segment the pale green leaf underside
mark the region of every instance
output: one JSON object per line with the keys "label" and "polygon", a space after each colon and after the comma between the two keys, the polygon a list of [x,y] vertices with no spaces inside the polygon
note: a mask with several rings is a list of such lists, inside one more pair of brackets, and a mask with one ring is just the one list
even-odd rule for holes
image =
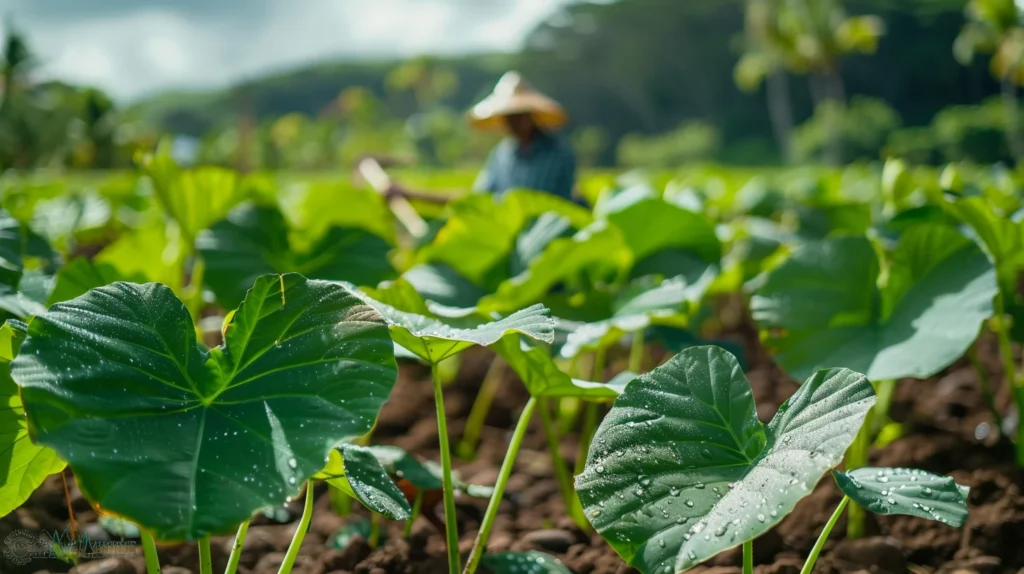
{"label": "pale green leaf underside", "polygon": [[[472,327],[455,327],[439,319],[416,313],[400,310],[389,304],[379,301],[360,291],[359,294],[367,304],[375,308],[389,325],[395,342],[429,363],[437,363],[472,346],[490,346],[508,334],[518,333],[541,342],[551,343],[554,338],[554,322],[544,305],[534,305],[495,321]],[[424,305],[420,299],[415,306]]]}
{"label": "pale green leaf underside", "polygon": [[291,274],[260,277],[228,324],[223,347],[208,350],[196,341],[195,327],[184,305],[164,285],[115,283],[53,307],[33,320],[21,353],[12,364],[12,377],[21,387],[33,436],[69,462],[85,495],[100,508],[124,516],[166,540],[189,540],[230,531],[259,508],[279,505],[298,492],[304,480],[321,469],[330,450],[341,441],[367,433],[398,376],[391,339],[380,316],[341,286]]}
{"label": "pale green leaf underside", "polygon": [[580,380],[571,378],[562,371],[550,356],[550,352],[541,346],[531,345],[516,333],[505,337],[490,347],[505,360],[511,369],[517,373],[532,397],[576,397],[596,399],[613,399],[619,395],[624,385],[620,378],[614,383],[605,384]]}
{"label": "pale green leaf underside", "polygon": [[665,364],[631,381],[602,423],[591,446],[586,466],[576,483],[586,513],[595,527],[626,561],[646,573],[682,571],[766,531],[787,515],[829,469],[837,465],[874,401],[873,389],[863,376],[844,369],[823,370],[804,383],[766,428],[758,421],[750,387],[734,357],[718,347],[697,347],[685,350]]}
{"label": "pale green leaf underside", "polygon": [[[793,377],[804,378],[816,370],[839,365],[864,373],[873,381],[907,377],[926,378],[951,364],[974,342],[984,320],[992,315],[992,301],[997,291],[994,267],[978,247],[947,227],[942,234],[923,226],[905,232],[901,242],[916,242],[917,256],[898,249],[896,255],[911,257],[911,264],[898,263],[889,271],[893,286],[881,292],[875,288],[879,263],[869,241],[863,237],[839,237],[804,245],[770,274],[766,282],[751,299],[751,311],[758,324],[772,334],[768,342],[778,361]],[[940,261],[926,260],[944,243],[958,241],[961,247],[946,252]],[[883,301],[892,309],[888,316],[879,315]]]}
{"label": "pale green leaf underside", "polygon": [[940,476],[916,469],[892,468],[872,468],[864,467],[847,473],[834,471],[834,476],[841,490],[856,503],[876,514],[904,514],[936,521],[956,527],[962,527],[968,516],[967,499],[969,488],[958,484],[950,477]]}

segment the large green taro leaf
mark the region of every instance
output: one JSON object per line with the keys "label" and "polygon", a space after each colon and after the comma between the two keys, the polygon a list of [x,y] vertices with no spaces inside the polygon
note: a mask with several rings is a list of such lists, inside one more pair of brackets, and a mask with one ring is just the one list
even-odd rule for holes
{"label": "large green taro leaf", "polygon": [[231,170],[215,167],[202,167],[195,169],[180,169],[174,162],[169,153],[169,148],[162,144],[156,154],[143,161],[142,168],[152,182],[155,194],[166,216],[177,223],[187,242],[192,243],[199,233],[227,215],[229,211],[248,197],[247,189],[239,183],[237,174]]}
{"label": "large green taro leaf", "polygon": [[881,291],[876,285],[879,275],[877,255],[865,237],[839,237],[800,246],[791,257],[773,270],[751,300],[752,315],[769,334],[768,346],[774,351],[777,360],[792,376],[802,379],[822,367],[843,366],[866,374],[873,381],[909,377],[926,378],[946,367],[962,355],[974,341],[983,323],[993,312],[992,302],[997,290],[994,266],[975,244],[947,226],[921,225],[906,230],[891,257],[888,282]]}
{"label": "large green taro leaf", "polygon": [[627,562],[646,573],[679,572],[768,531],[793,509],[827,471],[838,464],[876,398],[866,377],[845,369],[821,370],[803,384],[766,427],[758,421],[751,389],[734,357],[718,347],[697,347],[682,352],[665,364],[629,382],[600,426],[589,451],[584,472],[577,477],[576,487],[587,516],[598,531]]}
{"label": "large green taro leaf", "polygon": [[62,471],[66,465],[52,449],[31,443],[27,422],[18,389],[10,376],[9,363],[16,354],[24,335],[25,325],[9,321],[0,328],[0,517],[5,516],[23,504],[47,476]]}
{"label": "large green taro leaf", "polygon": [[382,318],[342,286],[291,274],[260,277],[226,326],[224,346],[208,350],[196,341],[196,330],[185,307],[166,286],[118,282],[57,305],[32,320],[28,337],[10,370],[21,390],[35,442],[51,447],[72,466],[84,494],[99,508],[128,518],[165,540],[189,540],[227,532],[261,507],[277,506],[298,493],[303,481],[323,467],[329,452],[336,444],[369,431],[397,376],[392,342]]}
{"label": "large green taro leaf", "polygon": [[632,251],[635,261],[640,261],[660,251],[667,250],[689,250],[708,263],[717,263],[722,255],[722,247],[712,223],[707,217],[679,207],[658,198],[649,198],[630,204],[622,209],[607,214],[607,220],[621,229],[626,242]]}
{"label": "large green taro leaf", "polygon": [[518,333],[539,341],[551,343],[554,337],[554,322],[544,305],[536,305],[522,309],[505,317],[481,324],[466,324],[465,320],[457,324],[430,315],[425,304],[415,291],[404,281],[398,280],[380,289],[357,291],[364,300],[381,314],[390,327],[395,342],[427,362],[435,364],[472,346],[490,346],[509,334]]}
{"label": "large green taro leaf", "polygon": [[1005,293],[1014,293],[1017,288],[1017,276],[1024,267],[1024,223],[1014,221],[1008,217],[1002,217],[997,214],[990,203],[983,197],[963,197],[952,201],[945,202],[941,205],[946,211],[967,225],[984,246],[995,262],[1000,286]]}
{"label": "large green taro leaf", "polygon": [[420,262],[431,262],[447,264],[475,284],[484,285],[495,268],[508,258],[512,252],[519,234],[528,221],[545,213],[552,213],[565,217],[574,228],[581,229],[593,220],[587,210],[573,203],[547,193],[522,190],[514,190],[498,196],[487,194],[473,194],[449,205],[450,215],[444,227],[439,230],[433,243],[420,253]]}
{"label": "large green taro leaf", "polygon": [[394,277],[395,273],[387,257],[391,247],[385,240],[360,229],[332,227],[307,251],[300,252],[293,249],[289,242],[289,231],[284,218],[276,208],[264,206],[246,205],[232,211],[227,218],[200,235],[197,246],[206,263],[205,281],[221,304],[228,308],[236,307],[257,277],[272,273],[296,272],[310,278],[337,281],[345,281],[360,285],[376,285],[380,282]]}
{"label": "large green taro leaf", "polygon": [[632,262],[631,255],[619,229],[602,222],[596,222],[571,236],[555,239],[548,244],[541,254],[530,262],[525,271],[501,283],[494,294],[481,298],[478,308],[485,312],[506,312],[539,302],[557,283],[567,283],[586,274],[614,277],[623,274]]}
{"label": "large green taro leaf", "polygon": [[969,488],[958,484],[950,477],[940,476],[916,469],[892,468],[874,468],[862,467],[847,473],[834,471],[833,475],[842,491],[856,503],[877,514],[904,514],[932,520],[960,528],[966,521],[968,515],[967,500]]}

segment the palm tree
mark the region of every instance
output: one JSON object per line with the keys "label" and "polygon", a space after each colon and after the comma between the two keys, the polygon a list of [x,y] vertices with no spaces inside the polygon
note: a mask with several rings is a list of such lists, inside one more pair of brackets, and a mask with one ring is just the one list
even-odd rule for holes
{"label": "palm tree", "polygon": [[[849,16],[839,0],[785,0],[785,4],[779,12],[779,30],[787,40],[786,45],[793,47],[785,53],[787,67],[794,72],[808,75],[815,104],[819,106],[830,101],[841,109],[845,109],[846,95],[839,62],[844,56],[855,53],[871,54],[876,50],[879,40],[884,33],[884,22],[877,16]],[[832,140],[829,152],[831,163],[838,164],[842,156],[840,126],[835,124],[832,129]],[[841,114],[832,114],[837,120],[841,120]]]}
{"label": "palm tree", "polygon": [[[736,80],[741,89],[756,89],[763,80],[767,82],[770,113],[776,136],[787,157],[791,152],[789,134],[792,128],[784,70],[809,77],[812,95],[816,107],[830,102],[841,109],[845,108],[846,96],[839,63],[843,56],[853,53],[874,53],[884,30],[884,24],[878,16],[848,16],[839,0],[748,0],[746,26],[747,50],[736,67]],[[841,136],[838,123],[832,127],[832,139],[829,151],[831,163],[838,163],[841,158]],[[840,121],[842,113],[830,115]]]}
{"label": "palm tree", "polygon": [[762,83],[766,84],[766,95],[770,119],[777,144],[785,161],[789,164],[793,159],[792,135],[793,123],[789,92],[788,79],[786,74],[787,54],[793,52],[794,48],[779,27],[780,0],[747,0],[745,24],[746,42],[745,51],[736,65],[734,71],[735,82],[742,91],[751,92],[757,90]]}
{"label": "palm tree", "polygon": [[1002,101],[1007,128],[1006,135],[1011,154],[1019,161],[1024,156],[1024,139],[1021,134],[1017,97],[1017,86],[1024,83],[1024,30],[1020,8],[1014,0],[970,0],[965,10],[967,21],[954,43],[954,53],[960,64],[969,65],[977,53],[992,54],[990,65],[991,73],[1000,80],[1002,88]]}

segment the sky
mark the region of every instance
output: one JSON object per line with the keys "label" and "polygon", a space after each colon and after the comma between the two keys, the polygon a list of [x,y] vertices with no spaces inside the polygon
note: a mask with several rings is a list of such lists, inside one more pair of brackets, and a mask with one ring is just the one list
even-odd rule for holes
{"label": "sky", "polygon": [[0,15],[11,19],[26,34],[31,48],[40,61],[39,76],[101,87],[119,101],[128,102],[165,89],[196,89],[222,87],[257,74],[325,59],[444,54],[516,49],[533,27],[572,0],[0,0]]}

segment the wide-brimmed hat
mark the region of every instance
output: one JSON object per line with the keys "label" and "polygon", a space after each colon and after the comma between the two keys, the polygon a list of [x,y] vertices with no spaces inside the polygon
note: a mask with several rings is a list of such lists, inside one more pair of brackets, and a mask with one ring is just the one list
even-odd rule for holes
{"label": "wide-brimmed hat", "polygon": [[515,71],[509,71],[499,80],[491,94],[472,108],[468,114],[471,124],[478,129],[493,131],[507,131],[507,125],[504,118],[509,115],[523,113],[530,113],[539,127],[556,130],[567,122],[567,116],[563,108],[554,100],[537,91]]}

